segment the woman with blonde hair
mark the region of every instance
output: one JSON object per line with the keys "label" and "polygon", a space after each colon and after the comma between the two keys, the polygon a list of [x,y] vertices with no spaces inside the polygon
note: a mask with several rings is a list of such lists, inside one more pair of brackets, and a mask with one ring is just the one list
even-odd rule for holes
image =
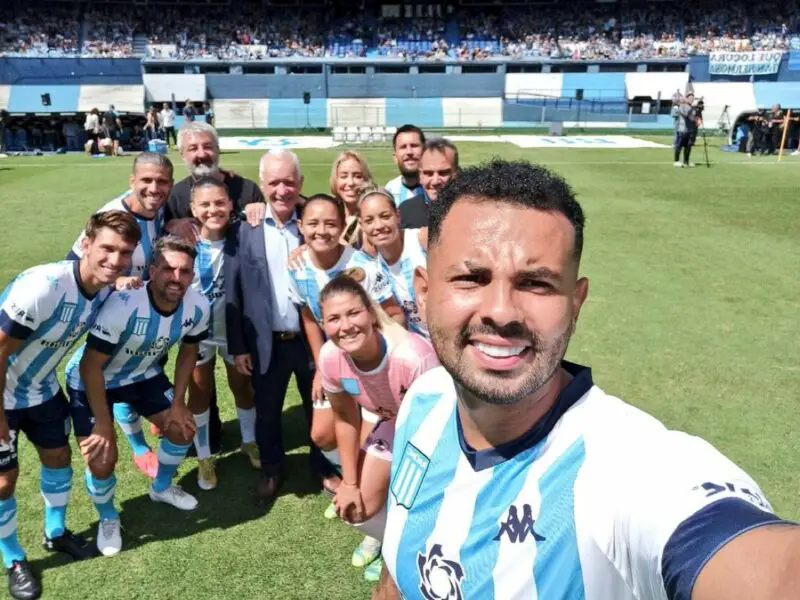
{"label": "woman with blonde hair", "polygon": [[359,226],[357,214],[359,197],[366,187],[374,185],[372,175],[365,159],[358,153],[351,151],[344,151],[336,159],[333,164],[330,177],[330,189],[333,196],[342,201],[345,207],[346,223],[341,239],[342,243],[364,251],[371,256],[375,256],[376,252],[369,242],[364,239]]}

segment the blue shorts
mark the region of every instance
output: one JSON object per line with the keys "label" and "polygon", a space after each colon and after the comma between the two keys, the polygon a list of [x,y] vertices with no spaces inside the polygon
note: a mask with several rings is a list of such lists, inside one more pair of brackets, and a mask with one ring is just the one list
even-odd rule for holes
{"label": "blue shorts", "polygon": [[[149,417],[169,409],[174,397],[174,388],[165,374],[161,373],[150,379],[120,387],[106,390],[106,395],[109,407],[116,403],[129,403],[140,416]],[[69,408],[76,437],[88,437],[91,433],[94,423],[94,418],[85,391],[68,388],[68,392],[70,399]]]}
{"label": "blue shorts", "polygon": [[69,402],[60,388],[57,394],[41,404],[28,408],[4,410],[9,429],[10,444],[0,443],[0,473],[18,468],[17,444],[20,430],[24,433],[30,442],[38,447],[46,449],[55,449],[67,446],[69,441]]}

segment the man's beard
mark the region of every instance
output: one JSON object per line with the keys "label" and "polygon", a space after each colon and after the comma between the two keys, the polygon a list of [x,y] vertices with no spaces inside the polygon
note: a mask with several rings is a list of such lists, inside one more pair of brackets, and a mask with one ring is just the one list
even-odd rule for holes
{"label": "man's beard", "polygon": [[[549,345],[537,334],[518,322],[498,328],[487,324],[476,327],[465,326],[455,340],[448,341],[437,327],[428,323],[431,340],[440,362],[453,378],[456,384],[476,400],[493,405],[513,405],[534,394],[548,382],[560,367],[571,336],[571,326]],[[512,385],[504,385],[505,381],[511,377],[509,373],[497,372],[492,375],[477,372],[462,360],[471,336],[481,333],[528,342],[529,348],[525,351],[533,353],[534,361],[521,380],[515,377]]]}
{"label": "man's beard", "polygon": [[418,165],[414,170],[407,170],[401,162],[399,169],[402,177],[407,180],[417,180],[419,176],[419,169]]}
{"label": "man's beard", "polygon": [[219,170],[219,166],[217,161],[210,163],[193,164],[190,169],[192,175],[197,178],[216,174]]}

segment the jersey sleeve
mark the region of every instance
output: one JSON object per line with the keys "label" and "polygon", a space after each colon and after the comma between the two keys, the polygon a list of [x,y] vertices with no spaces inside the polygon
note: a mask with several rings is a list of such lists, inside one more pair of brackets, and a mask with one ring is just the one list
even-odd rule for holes
{"label": "jersey sleeve", "polygon": [[341,382],[340,363],[341,358],[338,350],[332,341],[327,341],[323,345],[320,351],[318,368],[321,375],[323,388],[327,393],[340,393],[344,391],[340,384]]}
{"label": "jersey sleeve", "polygon": [[107,355],[112,355],[127,325],[119,310],[120,302],[116,295],[112,294],[100,310],[89,332],[86,342],[86,347]]}
{"label": "jersey sleeve", "polygon": [[23,274],[12,283],[9,292],[0,306],[0,328],[7,336],[22,340],[30,336],[51,314],[56,299],[49,281],[42,274]]}
{"label": "jersey sleeve", "polygon": [[435,352],[428,342],[420,338],[420,342],[415,367],[411,373],[411,378],[407,385],[408,388],[418,378],[423,374],[432,369],[441,365]]}
{"label": "jersey sleeve", "polygon": [[209,333],[210,317],[211,313],[210,306],[204,297],[197,294],[197,302],[195,306],[195,312],[193,320],[194,324],[182,338],[183,343],[190,344],[195,344],[207,339]]}
{"label": "jersey sleeve", "polygon": [[369,296],[378,304],[382,304],[393,297],[392,289],[387,274],[378,266],[373,264],[365,263],[363,267],[367,275],[366,282],[366,290]]}
{"label": "jersey sleeve", "polygon": [[309,305],[301,293],[297,282],[298,270],[290,270],[289,275],[289,298],[292,303],[299,308]]}
{"label": "jersey sleeve", "polygon": [[718,550],[743,533],[757,527],[783,521],[774,515],[770,505],[758,486],[747,474],[705,441],[679,432],[664,432],[664,441],[656,452],[637,453],[633,469],[621,468],[619,476],[625,478],[616,488],[621,491],[614,500],[618,508],[615,517],[615,546],[626,549],[632,561],[631,572],[635,589],[643,590],[642,597],[675,600],[690,600],[694,584],[702,569]]}

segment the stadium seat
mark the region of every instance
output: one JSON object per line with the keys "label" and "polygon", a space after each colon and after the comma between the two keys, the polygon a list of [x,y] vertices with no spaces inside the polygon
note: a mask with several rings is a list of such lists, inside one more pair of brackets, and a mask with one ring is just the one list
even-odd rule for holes
{"label": "stadium seat", "polygon": [[346,128],[346,142],[358,142],[358,128],[353,126]]}
{"label": "stadium seat", "polygon": [[344,142],[346,138],[345,132],[345,128],[341,126],[337,126],[332,129],[333,139],[334,142]]}
{"label": "stadium seat", "polygon": [[381,126],[376,126],[372,128],[372,142],[382,142],[386,140],[385,132],[385,128]]}
{"label": "stadium seat", "polygon": [[362,126],[358,128],[358,141],[364,143],[369,143],[372,139],[371,135],[372,131],[371,127],[367,126]]}
{"label": "stadium seat", "polygon": [[389,126],[385,127],[385,135],[387,140],[392,140],[397,131],[397,128],[393,126]]}

